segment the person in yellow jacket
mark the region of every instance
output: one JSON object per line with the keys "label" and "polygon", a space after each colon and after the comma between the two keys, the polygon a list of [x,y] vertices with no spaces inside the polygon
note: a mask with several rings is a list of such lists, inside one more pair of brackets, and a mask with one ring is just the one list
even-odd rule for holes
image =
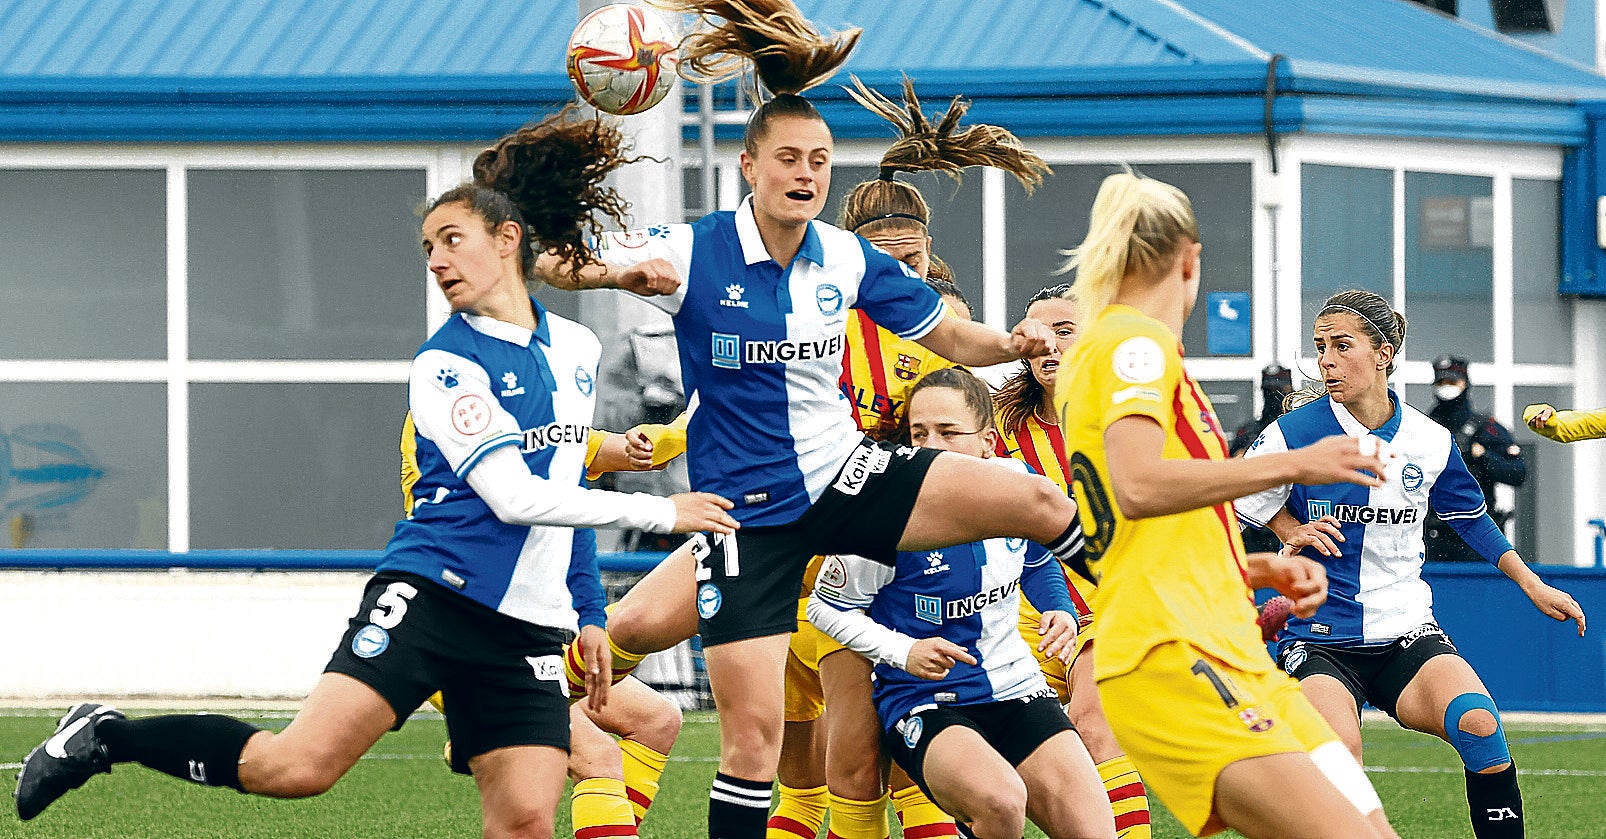
{"label": "person in yellow jacket", "polygon": [[1584,440],[1606,438],[1606,408],[1591,411],[1583,410],[1557,410],[1549,404],[1540,403],[1527,406],[1523,413],[1523,420],[1533,431],[1556,442],[1569,443]]}

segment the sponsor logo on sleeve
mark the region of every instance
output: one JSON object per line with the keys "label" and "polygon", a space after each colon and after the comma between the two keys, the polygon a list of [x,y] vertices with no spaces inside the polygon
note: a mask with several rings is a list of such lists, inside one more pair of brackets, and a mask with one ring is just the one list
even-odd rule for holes
{"label": "sponsor logo on sleeve", "polygon": [[872,475],[885,472],[890,462],[892,453],[875,446],[863,445],[856,449],[842,468],[833,488],[846,495],[858,495]]}
{"label": "sponsor logo on sleeve", "polygon": [[1157,382],[1165,373],[1165,357],[1160,345],[1151,338],[1139,335],[1127,339],[1117,346],[1113,355],[1113,368],[1117,377],[1123,381],[1133,384],[1143,384]]}
{"label": "sponsor logo on sleeve", "polygon": [[461,435],[472,436],[482,433],[490,426],[492,415],[491,408],[481,396],[471,393],[459,397],[453,404],[451,410],[451,422],[454,429]]}
{"label": "sponsor logo on sleeve", "polygon": [[1138,386],[1132,386],[1112,393],[1112,403],[1119,404],[1137,399],[1159,402],[1161,398],[1159,391]]}
{"label": "sponsor logo on sleeve", "polygon": [[839,556],[831,556],[822,569],[817,581],[817,585],[839,592],[845,588],[847,581],[847,574],[844,562]]}

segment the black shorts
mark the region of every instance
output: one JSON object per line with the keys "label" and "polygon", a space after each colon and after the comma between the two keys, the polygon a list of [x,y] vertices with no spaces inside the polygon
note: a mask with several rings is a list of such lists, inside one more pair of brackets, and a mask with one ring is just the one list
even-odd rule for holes
{"label": "black shorts", "polygon": [[1438,625],[1429,623],[1421,626],[1389,644],[1346,648],[1318,644],[1307,641],[1295,641],[1282,649],[1278,657],[1279,663],[1288,674],[1299,680],[1319,673],[1339,680],[1354,696],[1357,709],[1367,702],[1398,720],[1397,705],[1400,695],[1428,660],[1440,655],[1460,655],[1451,641]]}
{"label": "black shorts", "polygon": [[453,770],[467,774],[468,759],[498,748],[527,744],[569,749],[569,714],[561,651],[568,634],[561,629],[539,626],[504,615],[415,574],[382,572],[369,580],[360,606],[324,671],[355,677],[382,695],[396,713],[395,731],[437,689],[443,694],[448,732],[453,745]]}
{"label": "black shorts", "polygon": [[1021,699],[962,706],[940,706],[926,709],[907,715],[883,733],[883,749],[931,798],[932,794],[925,781],[923,766],[929,744],[940,731],[953,726],[961,726],[977,731],[1011,766],[1018,766],[1045,742],[1057,734],[1074,730],[1053,692]]}
{"label": "black shorts", "polygon": [[700,534],[693,538],[693,552],[698,561],[697,607],[703,644],[708,647],[751,638],[790,633],[796,629],[796,605],[804,570],[812,556],[832,554],[854,554],[891,565],[925,477],[938,451],[874,442],[865,437],[818,500],[796,521],[788,525],[742,528],[731,536]]}

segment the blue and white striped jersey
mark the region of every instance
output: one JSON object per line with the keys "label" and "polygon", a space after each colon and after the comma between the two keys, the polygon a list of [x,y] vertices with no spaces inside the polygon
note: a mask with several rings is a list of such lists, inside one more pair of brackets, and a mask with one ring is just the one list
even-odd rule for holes
{"label": "blue and white striped jersey", "polygon": [[1424,556],[1423,523],[1430,505],[1481,555],[1493,562],[1513,547],[1488,516],[1482,492],[1467,469],[1449,431],[1389,392],[1396,409],[1388,422],[1374,432],[1364,427],[1345,407],[1325,396],[1282,416],[1262,432],[1245,456],[1250,457],[1301,448],[1333,434],[1376,435],[1394,455],[1385,474],[1386,485],[1374,489],[1346,483],[1317,486],[1296,485],[1273,488],[1236,501],[1239,520],[1263,526],[1281,509],[1286,509],[1302,524],[1329,514],[1338,520],[1346,541],[1339,543],[1341,557],[1326,557],[1307,547],[1302,554],[1325,564],[1329,582],[1329,598],[1311,619],[1290,618],[1283,644],[1300,639],[1343,646],[1387,644],[1433,619],[1431,590],[1419,575]]}
{"label": "blue and white striped jersey", "polygon": [[587,435],[592,419],[600,343],[588,328],[550,313],[533,300],[538,321],[536,332],[489,318],[465,314],[454,316],[423,344],[412,365],[408,398],[416,429],[419,478],[413,487],[414,505],[410,517],[398,522],[379,569],[416,573],[500,612],[532,623],[575,631],[578,624],[570,587],[578,582],[588,589],[591,580],[569,580],[572,558],[576,575],[595,578],[595,542],[589,531],[563,526],[526,526],[503,523],[466,482],[467,475],[489,452],[515,446],[533,475],[572,488],[583,484]]}
{"label": "blue and white striped jersey", "polygon": [[861,308],[876,323],[906,339],[918,339],[932,330],[945,314],[941,299],[906,267],[858,236],[819,221],[810,221],[801,248],[790,266],[779,266],[764,248],[748,198],[737,211],[713,213],[696,222],[604,235],[597,243],[597,254],[608,263],[628,266],[654,257],[669,260],[684,281],[675,295],[643,298],[673,315],[684,382],[692,414],[688,428],[688,467],[692,489],[719,494],[735,502],[734,517],[747,526],[791,524],[820,496],[861,438],[840,385],[848,309]]}
{"label": "blue and white striped jersey", "polygon": [[[808,612],[812,624],[851,648],[876,660],[874,696],[880,720],[887,729],[907,714],[939,705],[969,705],[1028,697],[1049,690],[1036,659],[1018,630],[1020,590],[1041,609],[1074,613],[1064,572],[1045,548],[1022,539],[992,539],[934,551],[900,552],[893,567],[856,556],[829,557],[821,568]],[[975,666],[960,662],[940,681],[925,680],[901,669],[915,640],[939,636],[963,647],[979,662]],[[865,610],[881,631],[869,636],[842,619],[853,610]]]}

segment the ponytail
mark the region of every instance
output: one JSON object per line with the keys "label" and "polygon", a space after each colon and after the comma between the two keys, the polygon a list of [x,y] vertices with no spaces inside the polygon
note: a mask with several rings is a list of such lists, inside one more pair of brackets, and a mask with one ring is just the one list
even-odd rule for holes
{"label": "ponytail", "polygon": [[1061,252],[1069,258],[1056,273],[1077,272],[1073,288],[1084,307],[1083,317],[1091,323],[1116,295],[1124,278],[1157,279],[1170,265],[1182,245],[1199,241],[1196,220],[1188,197],[1173,185],[1129,172],[1112,174],[1103,181],[1093,205],[1086,238],[1074,249]]}

